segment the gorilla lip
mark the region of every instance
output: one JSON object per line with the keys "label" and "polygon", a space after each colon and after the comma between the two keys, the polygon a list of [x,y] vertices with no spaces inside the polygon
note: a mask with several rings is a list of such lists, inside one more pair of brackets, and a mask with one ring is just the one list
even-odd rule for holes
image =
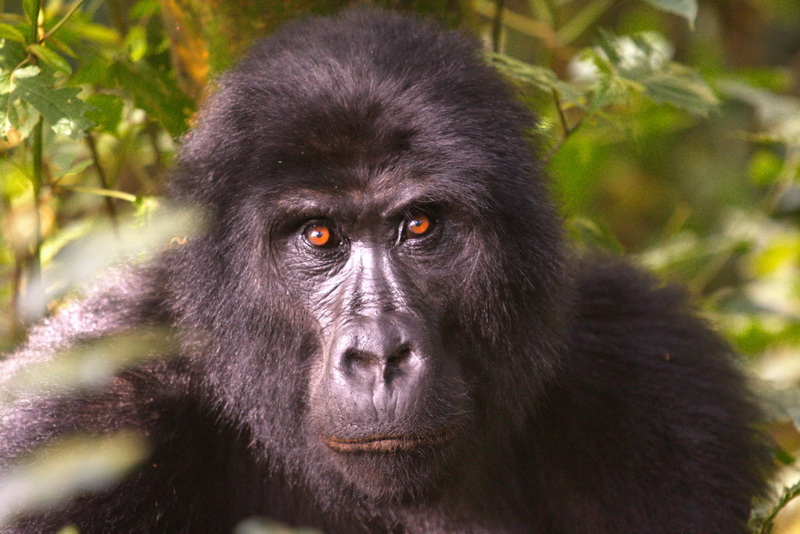
{"label": "gorilla lip", "polygon": [[347,453],[362,452],[374,452],[387,453],[416,450],[421,448],[442,446],[454,439],[455,431],[449,430],[445,432],[421,436],[407,435],[399,435],[371,436],[359,438],[342,438],[331,436],[323,436],[322,440],[328,447],[337,452]]}

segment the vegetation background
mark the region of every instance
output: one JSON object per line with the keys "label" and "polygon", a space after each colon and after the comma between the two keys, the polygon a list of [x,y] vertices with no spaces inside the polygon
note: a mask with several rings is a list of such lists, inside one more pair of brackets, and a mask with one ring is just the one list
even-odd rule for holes
{"label": "vegetation background", "polygon": [[[800,471],[794,457],[800,452],[800,39],[800,1],[789,0],[375,0],[378,5],[429,14],[482,36],[489,60],[512,79],[541,120],[532,135],[546,164],[575,246],[609,248],[691,288],[699,306],[737,348],[761,393],[776,443],[775,461],[782,466],[771,502],[754,503],[753,532],[800,533],[800,507],[791,500],[800,493]],[[357,2],[338,0],[21,0],[0,2],[0,351],[18,345],[30,324],[59,308],[75,286],[97,275],[120,257],[143,256],[185,236],[180,227],[155,215],[166,173],[197,106],[213,88],[215,76],[238,57],[250,42],[291,18],[309,12],[327,14]],[[16,513],[113,481],[147,454],[140,436],[125,434],[102,440],[72,440],[33,463],[0,476],[0,526]],[[43,378],[77,388],[101,387],[115,371],[144,357],[140,350],[103,352],[102,346],[91,352],[67,355],[0,393],[0,403]],[[263,532],[271,529],[257,522],[243,524],[240,532]]]}

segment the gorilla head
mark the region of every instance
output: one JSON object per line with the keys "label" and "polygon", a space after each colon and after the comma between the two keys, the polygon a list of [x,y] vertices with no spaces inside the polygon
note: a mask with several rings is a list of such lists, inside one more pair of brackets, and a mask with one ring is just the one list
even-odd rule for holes
{"label": "gorilla head", "polygon": [[319,482],[344,481],[375,498],[400,499],[428,494],[468,464],[472,470],[492,450],[498,451],[534,408],[538,392],[556,368],[571,292],[556,214],[548,200],[523,133],[532,120],[500,77],[482,62],[480,48],[467,38],[400,16],[357,9],[334,19],[310,19],[293,24],[260,44],[237,68],[224,76],[181,153],[171,192],[176,199],[202,205],[209,215],[211,232],[180,249],[170,260],[173,310],[194,351],[199,380],[222,413],[233,415],[267,459],[288,459],[281,469]]}

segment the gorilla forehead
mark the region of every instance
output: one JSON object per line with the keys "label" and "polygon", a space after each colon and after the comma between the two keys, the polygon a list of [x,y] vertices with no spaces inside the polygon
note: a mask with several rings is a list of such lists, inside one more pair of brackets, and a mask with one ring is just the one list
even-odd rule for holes
{"label": "gorilla forehead", "polygon": [[[335,19],[310,18],[291,25],[258,44],[239,66],[219,80],[217,91],[200,118],[198,127],[188,138],[182,156],[183,164],[201,168],[187,174],[211,176],[205,167],[212,167],[216,182],[259,178],[273,182],[305,176],[317,186],[363,186],[374,178],[461,174],[469,183],[505,181],[504,187],[523,184],[523,176],[531,176],[530,150],[520,134],[532,119],[514,99],[507,85],[482,61],[480,49],[470,40],[456,33],[442,33],[437,26],[396,15],[376,17],[370,9],[350,11]],[[406,169],[402,176],[394,169]]]}

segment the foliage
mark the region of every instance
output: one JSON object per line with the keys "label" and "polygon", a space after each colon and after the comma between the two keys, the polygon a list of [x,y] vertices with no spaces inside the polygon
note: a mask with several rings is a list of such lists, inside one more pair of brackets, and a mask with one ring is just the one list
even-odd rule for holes
{"label": "foliage", "polygon": [[[688,285],[711,320],[720,326],[763,385],[766,411],[774,422],[769,430],[777,441],[776,459],[785,465],[776,501],[756,503],[752,523],[753,532],[772,532],[798,521],[791,502],[798,494],[796,457],[800,451],[800,244],[800,77],[786,68],[800,44],[800,6],[793,0],[752,0],[744,16],[725,3],[690,0],[638,0],[621,4],[608,0],[474,0],[475,13],[467,16],[463,2],[452,14],[438,2],[399,2],[416,9],[429,9],[483,29],[491,62],[512,80],[541,120],[532,135],[548,165],[573,240],[580,246],[630,252],[645,266]],[[167,35],[162,15],[175,27],[191,29],[212,4],[200,2],[137,0],[126,13],[117,3],[22,0],[19,12],[0,13],[0,276],[0,299],[8,304],[0,314],[0,348],[20,341],[26,325],[61,305],[72,287],[122,257],[131,257],[185,235],[183,228],[165,223],[153,215],[177,139],[187,130],[200,90],[190,98],[179,88],[187,76],[197,82],[232,59],[220,36],[241,30],[236,14],[215,19],[222,25],[214,35]],[[86,442],[65,442],[68,486],[57,496],[30,490],[57,484],[35,473],[19,471],[0,479],[0,504],[24,498],[27,506],[37,506],[113,479],[143,457],[147,446],[134,435],[113,436],[97,460]],[[103,346],[66,354],[16,385],[24,390],[56,372],[68,387],[94,387],[121,368],[164,349],[145,344],[144,350],[115,351],[121,358],[102,361]],[[331,11],[339,2],[310,1],[250,15],[241,39],[300,10]],[[277,532],[279,527],[255,521],[242,526],[241,532]],[[142,242],[132,240],[148,222],[152,223]],[[171,53],[182,71],[172,67]],[[96,480],[86,474],[97,468]]]}

